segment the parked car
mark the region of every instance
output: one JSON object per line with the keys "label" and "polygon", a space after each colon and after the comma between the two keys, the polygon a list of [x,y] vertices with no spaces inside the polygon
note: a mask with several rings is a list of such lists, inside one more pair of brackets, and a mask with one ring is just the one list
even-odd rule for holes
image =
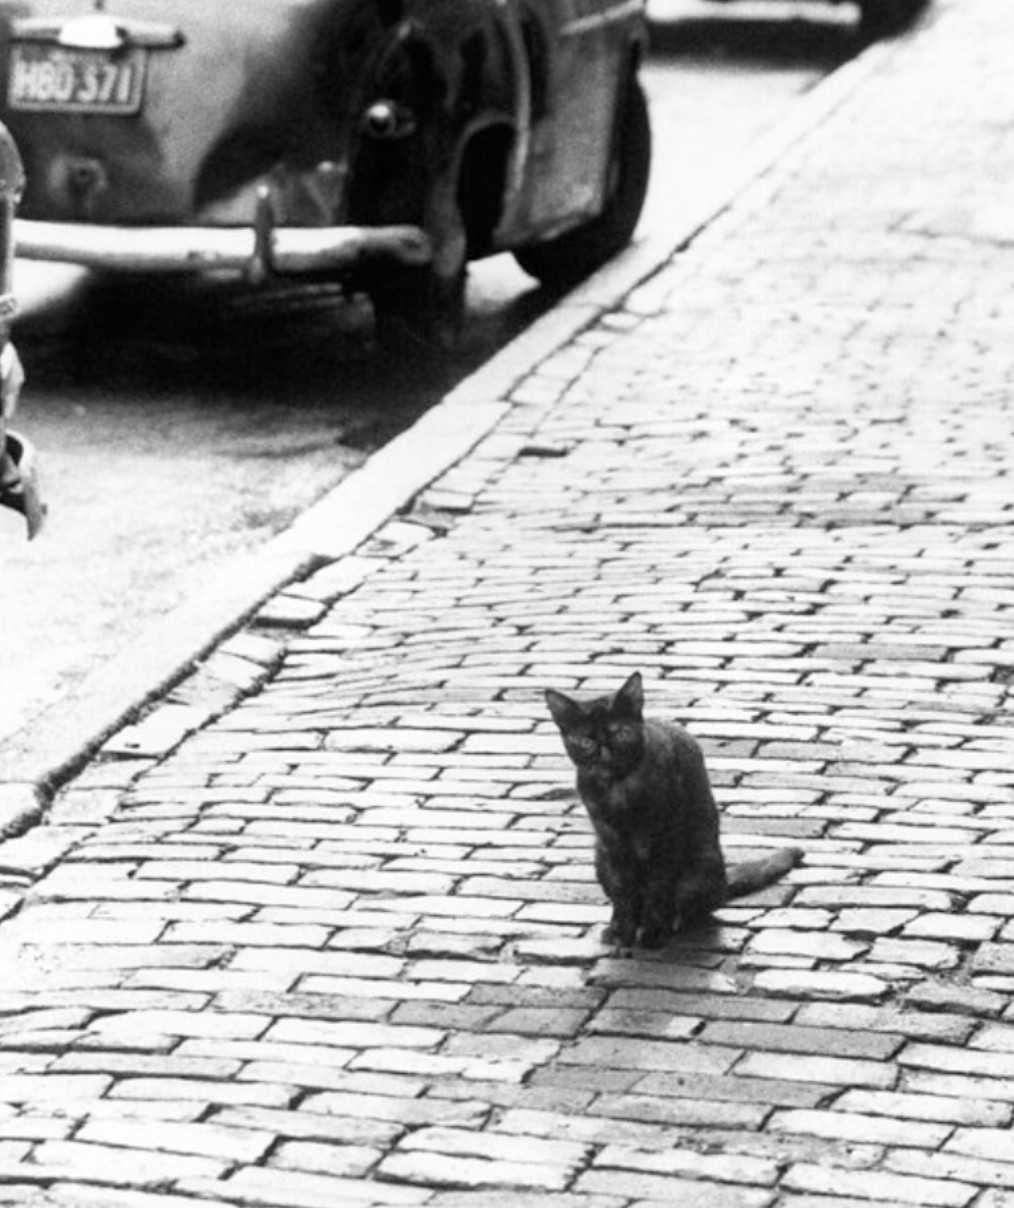
{"label": "parked car", "polygon": [[9,429],[8,422],[15,413],[24,379],[24,373],[15,347],[11,340],[11,326],[16,308],[12,286],[14,213],[24,186],[24,174],[16,146],[7,130],[0,125],[0,506],[16,510],[24,516],[30,538],[41,528],[43,509],[38,488],[34,448],[24,437]]}
{"label": "parked car", "polygon": [[371,296],[381,333],[448,344],[462,318],[466,263],[508,249],[531,275],[554,287],[568,286],[615,254],[632,236],[646,191],[650,156],[650,121],[637,73],[646,39],[643,0],[247,0],[231,6],[191,0],[0,0],[0,112],[21,148],[28,179],[19,221],[19,256],[68,261],[117,272],[232,271],[256,283],[276,275],[336,280]]}

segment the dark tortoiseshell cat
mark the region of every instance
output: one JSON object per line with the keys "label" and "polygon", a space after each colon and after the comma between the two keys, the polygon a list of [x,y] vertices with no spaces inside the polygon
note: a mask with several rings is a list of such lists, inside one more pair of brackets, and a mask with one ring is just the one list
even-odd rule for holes
{"label": "dark tortoiseshell cat", "polygon": [[719,845],[719,817],[699,744],[686,730],[672,722],[644,719],[641,675],[635,672],[615,695],[581,703],[549,688],[546,701],[577,771],[577,788],[596,833],[595,865],[598,878],[614,909],[605,939],[625,947],[638,941],[647,948],[662,946],[681,923],[698,921],[734,898],[766,887],[799,863],[804,853],[798,848],[781,848],[768,857],[727,868]]}

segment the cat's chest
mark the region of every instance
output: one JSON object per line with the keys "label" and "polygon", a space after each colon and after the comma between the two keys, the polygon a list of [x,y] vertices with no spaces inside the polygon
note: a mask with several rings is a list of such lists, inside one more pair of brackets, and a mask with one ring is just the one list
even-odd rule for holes
{"label": "cat's chest", "polygon": [[579,777],[578,787],[593,824],[601,836],[628,840],[635,844],[638,835],[657,826],[660,813],[666,813],[657,785],[650,784],[642,774],[634,773],[618,780],[602,773],[590,773]]}

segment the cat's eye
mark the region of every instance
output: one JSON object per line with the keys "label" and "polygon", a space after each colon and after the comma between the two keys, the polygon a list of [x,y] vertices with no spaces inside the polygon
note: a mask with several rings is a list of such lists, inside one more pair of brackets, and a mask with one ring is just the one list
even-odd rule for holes
{"label": "cat's eye", "polygon": [[623,745],[631,743],[634,741],[636,734],[635,728],[627,724],[618,724],[610,727],[611,738],[618,744]]}
{"label": "cat's eye", "polygon": [[594,753],[597,745],[593,738],[585,735],[576,735],[569,738],[569,744],[576,753],[584,755],[590,755]]}

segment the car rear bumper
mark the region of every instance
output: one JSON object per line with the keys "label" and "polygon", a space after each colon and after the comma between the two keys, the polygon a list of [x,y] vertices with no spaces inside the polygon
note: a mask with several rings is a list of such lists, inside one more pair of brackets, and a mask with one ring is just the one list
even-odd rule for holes
{"label": "car rear bumper", "polygon": [[427,265],[433,257],[429,236],[417,226],[389,226],[275,227],[269,218],[262,217],[251,227],[174,226],[170,227],[141,227],[17,220],[15,224],[16,255],[31,260],[61,261],[123,273],[227,271],[241,273],[254,282],[270,277],[343,272],[370,261],[388,261],[415,266]]}

